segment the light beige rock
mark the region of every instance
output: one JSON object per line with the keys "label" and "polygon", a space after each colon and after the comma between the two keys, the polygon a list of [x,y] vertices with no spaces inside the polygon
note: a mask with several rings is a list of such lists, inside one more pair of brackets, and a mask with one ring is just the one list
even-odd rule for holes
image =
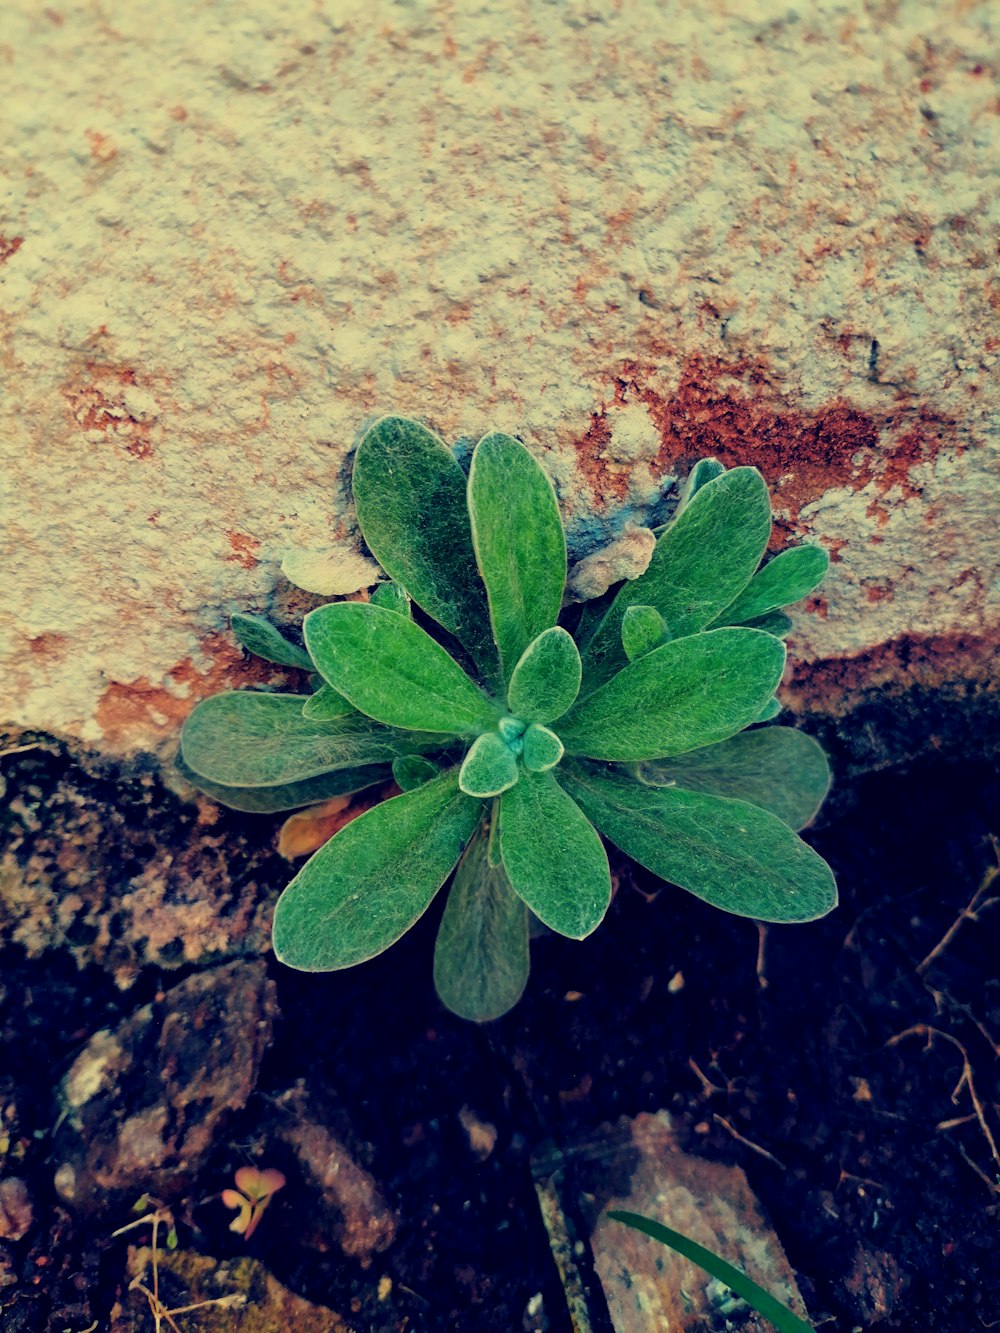
{"label": "light beige rock", "polygon": [[345,465],[360,428],[387,410],[422,416],[452,440],[496,428],[520,433],[556,479],[575,559],[661,514],[660,496],[700,453],[760,465],[775,491],[781,538],[811,536],[836,555],[827,586],[797,613],[793,649],[803,663],[787,695],[801,712],[842,711],[872,683],[908,684],[916,654],[930,682],[984,683],[998,622],[995,533],[998,381],[996,7],[987,2],[661,5],[654,0],[474,3],[451,7],[355,0],[301,7],[281,0],[178,1],[166,26],[153,0],[46,6],[12,0],[4,6],[4,219],[0,228],[0,465],[5,476],[0,718],[123,755],[168,744],[195,699],[242,678],[226,620],[233,609],[264,610],[283,597],[280,564],[287,551],[355,541]]}
{"label": "light beige rock", "polygon": [[[727,1287],[659,1242],[607,1216],[613,1210],[629,1211],[664,1223],[739,1268],[780,1301],[804,1318],[804,1305],[780,1242],[767,1223],[741,1169],[691,1156],[681,1149],[666,1112],[626,1118],[546,1161],[535,1160],[536,1191],[575,1328],[590,1333],[593,1312],[599,1303],[583,1281],[580,1264],[588,1249],[616,1333],[690,1333],[726,1325],[726,1315],[739,1311],[739,1328],[767,1333],[771,1325],[735,1299]],[[589,1243],[575,1232],[578,1216],[589,1230]]]}
{"label": "light beige rock", "polygon": [[[622,1152],[622,1164],[630,1160],[629,1190],[609,1199],[590,1238],[595,1267],[600,1277],[616,1333],[646,1333],[653,1328],[668,1333],[690,1333],[714,1326],[733,1301],[732,1292],[703,1270],[653,1239],[607,1217],[607,1211],[621,1208],[662,1222],[736,1266],[802,1318],[805,1308],[780,1242],[767,1224],[741,1168],[694,1157],[680,1151],[666,1115],[639,1115],[630,1123],[630,1146]],[[741,1328],[768,1333],[770,1323],[741,1306]]]}

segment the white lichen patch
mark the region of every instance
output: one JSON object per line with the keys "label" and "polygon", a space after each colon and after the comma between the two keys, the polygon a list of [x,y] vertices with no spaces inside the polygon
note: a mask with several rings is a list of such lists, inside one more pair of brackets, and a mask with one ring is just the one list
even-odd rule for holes
{"label": "white lichen patch", "polygon": [[103,1030],[94,1034],[83,1051],[73,1063],[62,1084],[63,1093],[68,1106],[75,1111],[81,1108],[102,1090],[122,1056],[122,1049],[110,1031]]}

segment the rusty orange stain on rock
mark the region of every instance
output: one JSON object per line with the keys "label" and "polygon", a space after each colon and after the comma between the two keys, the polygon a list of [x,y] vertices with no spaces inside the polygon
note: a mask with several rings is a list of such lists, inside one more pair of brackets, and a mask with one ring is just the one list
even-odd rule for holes
{"label": "rusty orange stain on rock", "polygon": [[837,657],[795,662],[781,692],[782,701],[797,712],[812,712],[838,716],[857,703],[859,692],[876,688],[893,696],[915,686],[936,690],[953,682],[966,693],[974,684],[995,695],[999,689],[995,666],[1000,636],[995,632],[988,635],[958,632],[936,635],[904,634],[851,657]]}
{"label": "rusty orange stain on rock", "polygon": [[[768,481],[778,513],[773,546],[781,546],[797,533],[800,508],[838,485],[859,491],[873,482],[881,495],[898,488],[904,499],[920,492],[909,479],[910,468],[933,461],[943,447],[961,450],[954,421],[923,409],[915,416],[903,406],[877,417],[837,400],[813,412],[794,408],[776,398],[766,361],[748,356],[731,362],[695,353],[683,362],[677,388],[665,394],[656,387],[657,365],[625,361],[611,380],[617,403],[642,401],[661,434],[661,446],[650,467],[655,476],[686,469],[702,456],[714,456],[728,466],[750,464],[759,467]],[[888,520],[888,511],[876,502],[871,514],[880,523]],[[895,441],[889,433],[895,426],[907,423],[908,415],[913,423]]]}
{"label": "rusty orange stain on rock", "polygon": [[142,676],[130,682],[111,681],[100,697],[93,716],[111,749],[125,749],[134,744],[137,734],[152,743],[175,734],[192,709],[201,699],[224,690],[288,680],[298,681],[302,673],[274,666],[244,653],[228,634],[216,633],[201,640],[201,648],[212,663],[206,671],[199,670],[190,657],[183,659],[168,674],[169,689]]}
{"label": "rusty orange stain on rock", "polygon": [[260,547],[260,541],[252,536],[227,529],[226,535],[233,552],[226,557],[227,561],[239,563],[243,568],[250,569],[255,567],[259,562],[256,554]]}
{"label": "rusty orange stain on rock", "polygon": [[65,654],[70,637],[64,633],[56,631],[47,631],[34,636],[27,640],[29,649],[33,656],[40,658],[61,658]]}
{"label": "rusty orange stain on rock", "polygon": [[117,157],[118,149],[112,140],[107,136],[97,131],[87,129],[84,134],[89,143],[91,156],[97,161],[103,164],[108,164]]}
{"label": "rusty orange stain on rock", "polygon": [[583,436],[574,442],[578,467],[592,489],[595,506],[599,509],[604,509],[609,499],[622,500],[628,492],[629,480],[627,470],[618,471],[609,469],[607,460],[602,456],[611,441],[612,431],[605,411],[592,413],[590,426]]}
{"label": "rusty orange stain on rock", "polygon": [[6,263],[19,249],[23,243],[23,236],[13,236],[9,240],[4,236],[0,234],[0,264]]}
{"label": "rusty orange stain on rock", "polygon": [[121,442],[128,453],[137,458],[147,458],[153,453],[152,422],[139,419],[127,409],[124,392],[130,387],[138,387],[138,375],[131,366],[86,361],[78,375],[62,386],[61,392],[68,405],[70,415],[83,430],[108,433]]}

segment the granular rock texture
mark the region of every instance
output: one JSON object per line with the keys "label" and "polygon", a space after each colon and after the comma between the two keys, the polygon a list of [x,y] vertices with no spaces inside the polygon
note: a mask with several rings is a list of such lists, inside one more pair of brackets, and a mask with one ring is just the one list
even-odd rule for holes
{"label": "granular rock texture", "polygon": [[[389,410],[423,417],[452,441],[496,427],[520,433],[556,479],[576,558],[662,517],[677,475],[701,454],[760,465],[776,495],[779,542],[804,536],[828,546],[835,561],[822,593],[796,615],[796,705],[809,712],[844,711],[882,670],[898,682],[899,644],[915,643],[938,673],[975,680],[997,635],[995,533],[1000,286],[996,270],[998,134],[996,7],[986,2],[662,4],[649,0],[427,4],[332,0],[305,7],[280,0],[175,4],[168,25],[150,0],[4,6],[3,212],[0,218],[0,442],[6,485],[2,717],[121,756],[166,744],[197,697],[248,679],[224,627],[233,609],[287,609],[279,563],[291,548],[358,561],[345,469],[359,428]],[[835,664],[839,687],[808,689],[813,665],[828,682]]]}
{"label": "granular rock texture", "polygon": [[75,1209],[85,1212],[104,1210],[130,1192],[137,1198],[147,1189],[165,1199],[174,1198],[190,1186],[232,1114],[242,1109],[254,1088],[275,1015],[274,983],[266,979],[263,962],[231,964],[193,975],[136,1011],[116,1029],[95,1032],[69,1069],[59,1089],[65,1118],[56,1141],[55,1187],[60,1196]]}

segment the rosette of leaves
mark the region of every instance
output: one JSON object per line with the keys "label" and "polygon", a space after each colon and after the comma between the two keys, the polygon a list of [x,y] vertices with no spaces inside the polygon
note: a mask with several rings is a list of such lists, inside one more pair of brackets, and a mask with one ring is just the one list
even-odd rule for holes
{"label": "rosette of leaves", "polygon": [[436,942],[433,977],[444,1004],[471,1020],[494,1019],[515,1004],[527,983],[530,917],[572,940],[589,936],[606,913],[613,889],[604,839],[658,876],[729,912],[771,922],[811,921],[836,905],[830,868],[796,833],[812,819],[829,786],[829,769],[819,745],[796,729],[768,725],[785,661],[783,607],[811,592],[826,571],[827,555],[812,545],[790,549],[761,564],[772,528],[768,492],[757,469],[697,464],[642,576],[585,608],[572,632],[561,623],[566,575],[565,540],[554,488],[533,455],[511,436],[492,432],[477,443],[467,475],[443,441],[416,421],[388,416],[369,429],[355,453],[353,489],[360,528],[387,577],[368,601],[327,603],[304,617],[304,650],[255,617],[233,618],[240,641],[264,657],[312,671],[318,688],[308,696],[247,691],[216,695],[197,706],[183,730],[182,765],[194,783],[221,801],[249,811],[289,809],[394,778],[401,791],[350,822],[307,861],[278,900],[272,937],[280,961],[314,972],[346,968],[381,954],[413,926],[452,876]]}

